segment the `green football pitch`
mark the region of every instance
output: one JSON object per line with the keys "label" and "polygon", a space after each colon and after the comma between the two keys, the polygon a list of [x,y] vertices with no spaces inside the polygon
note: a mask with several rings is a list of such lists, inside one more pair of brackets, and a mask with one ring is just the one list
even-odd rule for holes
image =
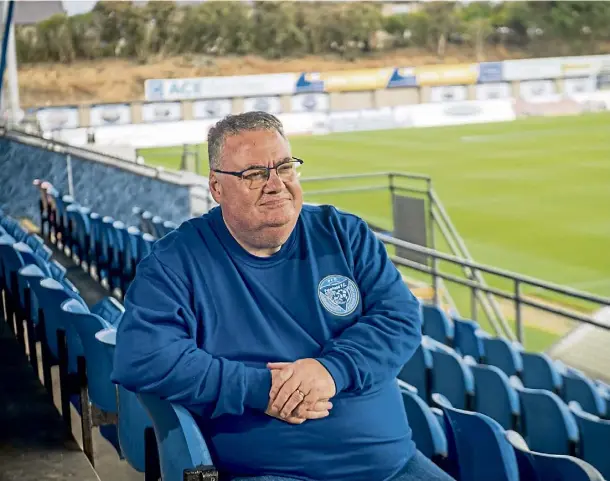
{"label": "green football pitch", "polygon": [[[610,296],[610,112],[575,117],[531,118],[511,122],[451,127],[346,133],[290,138],[293,155],[303,159],[302,178],[389,171],[427,175],[475,261],[605,296]],[[351,193],[309,196],[306,191],[350,186],[346,181],[315,185],[304,183],[307,201],[332,204],[360,215],[367,220],[382,227],[391,228],[390,194],[383,192]],[[176,169],[180,167],[182,147],[140,150],[148,164]],[[202,175],[207,173],[207,147],[203,143],[200,148]]]}

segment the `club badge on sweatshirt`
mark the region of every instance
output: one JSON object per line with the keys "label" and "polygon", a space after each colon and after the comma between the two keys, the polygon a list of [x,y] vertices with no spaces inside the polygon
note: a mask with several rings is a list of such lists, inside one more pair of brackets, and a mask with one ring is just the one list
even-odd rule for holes
{"label": "club badge on sweatshirt", "polygon": [[318,286],[318,296],[324,308],[332,314],[339,316],[346,316],[352,313],[358,305],[360,297],[359,289],[354,281],[345,276],[339,275],[329,275],[322,279]]}

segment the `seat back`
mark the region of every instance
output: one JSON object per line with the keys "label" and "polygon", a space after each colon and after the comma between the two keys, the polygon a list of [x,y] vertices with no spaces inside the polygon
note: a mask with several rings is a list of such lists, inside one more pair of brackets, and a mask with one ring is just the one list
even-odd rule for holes
{"label": "seat back", "polygon": [[430,348],[433,360],[432,379],[432,383],[431,392],[440,393],[448,399],[452,406],[458,409],[470,409],[469,403],[474,395],[474,379],[470,368],[458,354],[453,349],[439,343],[431,343]]}
{"label": "seat back", "polygon": [[445,430],[451,432],[451,437],[447,435],[448,443],[454,443],[453,447],[448,447],[451,458],[453,452],[457,458],[450,465],[457,466],[457,478],[466,481],[519,481],[519,475],[517,461],[513,450],[505,437],[503,428],[491,418],[479,413],[466,411],[454,408],[444,396],[434,393],[432,397],[435,404],[442,409],[445,416]]}
{"label": "seat back", "polygon": [[120,321],[121,318],[125,311],[124,306],[117,300],[113,297],[107,296],[100,301],[91,308],[91,312],[96,315],[99,316],[112,325],[116,326]]}
{"label": "seat back", "polygon": [[59,329],[66,331],[66,338],[68,349],[68,372],[77,372],[77,357],[83,355],[83,348],[77,333],[71,326],[66,325],[61,307],[61,304],[68,299],[75,299],[86,306],[85,302],[75,293],[66,288],[60,283],[50,278],[45,278],[37,284],[32,284],[31,287],[36,297],[39,306],[44,313],[45,337],[52,355],[58,358],[57,331]]}
{"label": "seat back", "polygon": [[[135,394],[125,389],[119,385],[117,389],[118,397],[118,434],[121,451],[129,464],[136,470],[140,472],[145,472],[145,432],[147,428],[154,428],[150,418]],[[114,349],[116,342],[116,330],[113,326],[102,330],[96,333],[96,338],[102,345],[110,363],[112,363],[114,358]]]}
{"label": "seat back", "polygon": [[432,355],[427,347],[426,342],[427,337],[425,336],[415,352],[399,373],[397,377],[402,381],[414,387],[421,398],[427,402],[430,401],[431,378],[433,363]]}
{"label": "seat back", "polygon": [[474,376],[475,384],[474,410],[490,417],[496,421],[505,429],[516,429],[516,424],[519,418],[520,412],[519,396],[515,390],[510,384],[510,380],[505,373],[495,366],[481,365],[470,365]]}
{"label": "seat back", "polygon": [[475,322],[470,320],[454,319],[454,333],[453,348],[463,357],[470,356],[478,362],[481,360],[484,355],[484,346],[483,341],[477,332],[480,332],[479,325]]}
{"label": "seat back", "polygon": [[574,417],[561,399],[555,394],[549,391],[524,388],[517,388],[520,399],[524,438],[531,450],[553,454],[562,454],[571,455],[575,454],[576,447],[579,440],[578,426]]}
{"label": "seat back", "polygon": [[402,397],[409,424],[413,432],[413,439],[418,449],[429,459],[444,458],[448,456],[447,445],[447,440],[443,429],[436,416],[431,409],[418,394],[415,388],[398,380],[399,385]]}
{"label": "seat back", "polygon": [[170,402],[148,393],[139,393],[137,396],[152,420],[156,436],[162,477],[163,481],[183,481],[184,477],[183,473],[185,469],[191,469],[201,466],[214,466],[213,461],[205,440],[196,422],[189,411],[182,406]]}
{"label": "seat back", "polygon": [[575,457],[564,455],[555,455],[533,451],[528,448],[527,444],[519,434],[513,431],[508,431],[505,436],[513,448],[518,462],[520,481],[604,481],[602,475],[591,465]]}
{"label": "seat back", "polygon": [[452,345],[454,334],[454,330],[453,325],[446,314],[437,306],[422,304],[423,324],[422,333],[437,341],[447,345]]}
{"label": "seat back", "polygon": [[586,412],[581,407],[576,401],[569,402],[569,408],[576,420],[579,428],[580,439],[579,450],[579,456],[599,470],[606,479],[610,480],[610,457],[609,453],[610,441],[610,421],[601,419],[596,416]]}
{"label": "seat back", "polygon": [[585,375],[581,372],[572,368],[568,368],[563,375],[563,398],[566,402],[575,401],[579,403],[583,410],[597,416],[606,416],[607,408],[606,401],[599,391],[597,386]]}
{"label": "seat back", "polygon": [[543,389],[554,392],[559,395],[562,388],[562,378],[549,356],[543,353],[521,352],[523,367],[523,371],[521,377],[524,387],[532,389]]}
{"label": "seat back", "polygon": [[86,361],[86,367],[89,397],[91,402],[100,409],[110,413],[117,413],[116,390],[115,385],[111,382],[112,360],[108,358],[106,350],[94,335],[103,329],[110,328],[111,324],[99,316],[88,311],[86,307],[76,300],[68,299],[61,304],[61,308],[65,322],[75,330],[84,349],[84,354]]}
{"label": "seat back", "polygon": [[487,337],[483,339],[485,354],[485,364],[493,365],[504,371],[508,376],[519,375],[523,369],[523,365],[520,351],[511,343],[507,339]]}

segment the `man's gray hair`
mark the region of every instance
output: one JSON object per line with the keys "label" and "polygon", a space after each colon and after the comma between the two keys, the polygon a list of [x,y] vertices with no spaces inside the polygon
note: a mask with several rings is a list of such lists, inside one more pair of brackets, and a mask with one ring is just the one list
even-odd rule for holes
{"label": "man's gray hair", "polygon": [[245,131],[265,130],[276,131],[285,137],[282,123],[278,118],[271,114],[261,111],[253,111],[235,115],[229,115],[218,122],[209,130],[208,137],[208,153],[210,170],[220,168],[222,153],[222,148],[227,137],[238,134]]}

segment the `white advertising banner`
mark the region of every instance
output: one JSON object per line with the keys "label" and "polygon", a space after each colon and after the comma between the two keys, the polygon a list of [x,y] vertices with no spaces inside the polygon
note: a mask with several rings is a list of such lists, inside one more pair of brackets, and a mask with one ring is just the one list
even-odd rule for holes
{"label": "white advertising banner", "polygon": [[473,101],[419,104],[410,106],[410,119],[413,127],[427,127],[449,125],[457,125],[481,123],[508,121],[515,120],[516,116],[512,104],[511,100],[491,100],[489,101]]}
{"label": "white advertising banner", "polygon": [[593,92],[596,90],[596,77],[584,77],[582,78],[568,78],[564,79],[563,84],[563,91],[565,96],[571,97],[578,94]]}
{"label": "white advertising banner", "polygon": [[164,102],[160,103],[148,103],[142,105],[142,122],[163,122],[178,121],[182,119],[182,110],[180,102]]}
{"label": "white advertising banner", "polygon": [[214,99],[212,100],[204,100],[194,101],[192,105],[193,118],[198,119],[206,119],[211,118],[220,119],[230,114],[232,110],[232,99]]}
{"label": "white advertising banner", "polygon": [[529,102],[548,102],[558,100],[560,96],[558,95],[555,81],[551,80],[532,80],[521,82],[519,86],[519,97]]}
{"label": "white advertising banner", "polygon": [[42,131],[44,132],[62,129],[76,128],[80,125],[79,118],[78,107],[50,107],[48,108],[42,108],[36,111],[36,117]]}
{"label": "white advertising banner", "polygon": [[487,100],[504,99],[512,97],[511,84],[504,82],[499,82],[495,83],[477,84],[475,87],[477,100]]}
{"label": "white advertising banner", "polygon": [[281,113],[281,103],[279,97],[253,97],[251,98],[245,98],[243,112],[256,111],[261,111],[273,114]]}
{"label": "white advertising banner", "polygon": [[285,94],[290,94],[294,92],[298,76],[294,73],[283,73],[279,74],[234,76],[170,79],[149,79],[145,81],[145,99],[150,101],[219,98],[278,95]]}
{"label": "white advertising banner", "polygon": [[430,101],[433,102],[462,101],[467,100],[468,96],[468,87],[464,85],[445,85],[441,86],[432,86],[430,89]]}
{"label": "white advertising banner", "polygon": [[588,77],[597,75],[606,63],[610,63],[610,55],[597,55],[593,56],[561,57],[561,68],[563,77]]}
{"label": "white advertising banner", "polygon": [[90,107],[90,126],[115,125],[122,125],[131,123],[131,109],[129,104],[104,104]]}
{"label": "white advertising banner", "polygon": [[545,58],[541,59],[508,60],[503,62],[502,66],[503,70],[503,78],[508,81],[519,80],[542,79],[547,79],[558,78],[562,76],[562,66],[560,58]]}
{"label": "white advertising banner", "polygon": [[322,93],[309,93],[305,94],[299,94],[291,97],[291,112],[327,112],[330,108],[330,103],[328,94]]}

